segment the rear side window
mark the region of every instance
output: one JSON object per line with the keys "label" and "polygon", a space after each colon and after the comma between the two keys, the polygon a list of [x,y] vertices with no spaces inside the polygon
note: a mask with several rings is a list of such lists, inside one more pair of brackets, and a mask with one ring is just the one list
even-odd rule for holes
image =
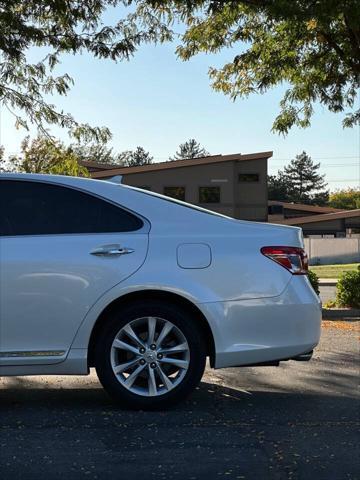
{"label": "rear side window", "polygon": [[66,187],[37,182],[26,181],[0,180],[0,235],[35,235],[124,232],[139,230],[144,223],[136,216],[108,202],[88,194]]}

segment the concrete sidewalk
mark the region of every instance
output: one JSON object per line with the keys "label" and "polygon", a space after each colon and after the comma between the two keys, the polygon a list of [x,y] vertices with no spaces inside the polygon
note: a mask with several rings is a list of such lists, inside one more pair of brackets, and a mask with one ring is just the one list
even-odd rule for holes
{"label": "concrete sidewalk", "polygon": [[336,286],[338,281],[338,279],[334,278],[319,278],[319,285],[322,286]]}
{"label": "concrete sidewalk", "polygon": [[[323,282],[319,282],[320,297],[323,304],[324,304],[329,301],[334,300],[335,300],[336,296],[336,287],[337,283]],[[331,280],[333,279],[328,279]]]}

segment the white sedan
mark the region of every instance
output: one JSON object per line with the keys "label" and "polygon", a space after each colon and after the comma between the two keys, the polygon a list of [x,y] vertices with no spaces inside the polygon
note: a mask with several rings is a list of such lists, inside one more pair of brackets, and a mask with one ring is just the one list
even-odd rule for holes
{"label": "white sedan", "polygon": [[58,176],[15,174],[0,174],[0,376],[53,374],[86,375],[93,365],[104,388],[123,405],[135,408],[164,408],[185,398],[200,382],[208,356],[212,368],[266,365],[276,365],[282,360],[308,360],[320,337],[321,305],[307,278],[307,259],[304,250],[301,230],[297,228],[236,220],[153,193],[109,182]]}

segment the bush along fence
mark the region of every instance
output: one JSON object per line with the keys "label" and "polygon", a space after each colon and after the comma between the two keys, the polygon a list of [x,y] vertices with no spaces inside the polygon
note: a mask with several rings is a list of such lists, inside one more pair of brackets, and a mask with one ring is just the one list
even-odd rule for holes
{"label": "bush along fence", "polygon": [[353,308],[360,309],[360,265],[356,271],[348,272],[344,272],[340,277],[338,281],[337,286],[336,305],[340,307],[348,307]]}
{"label": "bush along fence", "polygon": [[358,270],[349,272],[344,272],[340,277],[337,283],[336,295],[336,299],[331,301],[326,302],[323,306],[323,318],[330,319],[360,319],[360,267],[359,265]]}
{"label": "bush along fence", "polygon": [[313,271],[309,270],[308,273],[308,277],[311,284],[314,290],[317,294],[318,295],[320,294],[319,285],[319,278],[317,274]]}
{"label": "bush along fence", "polygon": [[[336,292],[336,299],[326,302],[324,305],[323,316],[325,313],[325,318],[360,317],[360,264],[356,271],[344,272],[340,277],[337,283]],[[319,295],[319,279],[316,273],[310,270],[308,273],[309,280],[315,292]]]}

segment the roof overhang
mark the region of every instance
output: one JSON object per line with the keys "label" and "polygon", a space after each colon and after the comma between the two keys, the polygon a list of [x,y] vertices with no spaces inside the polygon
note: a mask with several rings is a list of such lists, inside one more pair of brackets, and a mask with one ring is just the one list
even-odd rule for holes
{"label": "roof overhang", "polygon": [[261,152],[246,154],[217,155],[183,160],[170,161],[150,164],[146,165],[130,167],[120,167],[112,169],[107,169],[103,171],[90,172],[91,177],[97,179],[112,177],[116,175],[123,175],[139,173],[144,173],[179,168],[212,164],[233,161],[240,161],[238,162],[264,159],[268,159],[273,155],[273,151],[268,151],[264,152]]}
{"label": "roof overhang", "polygon": [[288,219],[283,220],[279,223],[286,225],[300,225],[309,223],[329,221],[334,220],[350,218],[356,217],[360,217],[360,209],[356,209],[354,210],[344,210],[339,212],[324,214],[307,216]]}
{"label": "roof overhang", "polygon": [[293,203],[285,202],[274,200],[269,200],[267,205],[272,206],[277,205],[281,206],[285,209],[300,211],[307,211],[317,213],[331,213],[340,212],[344,210],[330,207],[323,207],[311,205],[297,203]]}

